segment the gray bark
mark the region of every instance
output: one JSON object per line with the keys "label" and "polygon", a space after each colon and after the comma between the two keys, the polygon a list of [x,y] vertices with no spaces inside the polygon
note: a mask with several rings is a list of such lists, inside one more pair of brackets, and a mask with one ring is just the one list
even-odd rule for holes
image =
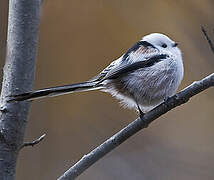
{"label": "gray bark", "polygon": [[195,82],[180,92],[173,96],[169,98],[161,104],[155,108],[144,115],[142,119],[138,118],[123,129],[107,140],[102,144],[96,148],[86,155],[83,156],[78,162],[65,172],[62,176],[57,179],[60,180],[72,180],[79,176],[81,174],[100,159],[106,155],[108,153],[117,147],[122,143],[126,141],[128,138],[132,136],[138,132],[142,129],[148,127],[148,125],[162,115],[166,113],[172,109],[178,106],[187,102],[190,98],[199,93],[210,87],[214,86],[214,73],[212,73],[212,74],[203,79],[199,81]]}
{"label": "gray bark", "polygon": [[6,60],[4,68],[3,82],[2,87],[0,103],[0,179],[5,180],[10,180],[15,179],[16,164],[20,147],[23,144],[24,134],[27,122],[27,118],[30,106],[30,102],[23,102],[7,103],[7,96],[32,90],[34,80],[35,68],[35,63],[37,51],[39,21],[41,0],[10,0],[9,3],[8,31],[7,38],[7,49]]}

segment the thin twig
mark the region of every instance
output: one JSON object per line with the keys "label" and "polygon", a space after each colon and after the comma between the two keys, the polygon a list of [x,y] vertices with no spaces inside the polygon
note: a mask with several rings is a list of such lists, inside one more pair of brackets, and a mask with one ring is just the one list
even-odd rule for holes
{"label": "thin twig", "polygon": [[37,139],[31,142],[25,142],[20,146],[19,150],[20,150],[25,147],[29,146],[33,146],[32,147],[37,144],[39,143],[45,138],[46,134],[44,134]]}
{"label": "thin twig", "polygon": [[201,29],[204,35],[208,42],[212,52],[214,53],[214,45],[210,38],[209,37],[204,27],[202,26],[201,25]]}

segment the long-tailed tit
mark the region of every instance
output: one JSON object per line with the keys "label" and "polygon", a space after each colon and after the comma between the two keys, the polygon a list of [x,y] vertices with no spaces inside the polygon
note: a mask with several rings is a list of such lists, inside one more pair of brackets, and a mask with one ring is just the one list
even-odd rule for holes
{"label": "long-tailed tit", "polygon": [[76,92],[94,90],[99,90],[107,92],[121,101],[122,104],[129,108],[133,108],[138,109],[141,115],[150,110],[164,101],[164,99],[174,94],[182,80],[184,72],[181,51],[177,46],[178,44],[165,35],[158,33],[153,33],[145,36],[124,54],[121,57],[114,61],[100,73],[92,79],[88,81],[80,83],[43,89],[12,96],[10,101],[18,101],[31,100],[46,97],[56,96]]}

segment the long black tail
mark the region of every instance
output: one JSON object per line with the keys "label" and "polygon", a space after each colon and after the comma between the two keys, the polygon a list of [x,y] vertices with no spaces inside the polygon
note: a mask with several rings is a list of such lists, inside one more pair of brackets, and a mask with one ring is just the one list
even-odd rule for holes
{"label": "long black tail", "polygon": [[14,95],[10,96],[8,101],[17,101],[32,100],[46,97],[50,97],[57,96],[61,95],[76,92],[87,91],[99,89],[103,88],[101,86],[97,86],[97,82],[84,82],[82,83],[73,84],[67,85],[54,87],[42,89],[40,90],[28,92],[22,94]]}

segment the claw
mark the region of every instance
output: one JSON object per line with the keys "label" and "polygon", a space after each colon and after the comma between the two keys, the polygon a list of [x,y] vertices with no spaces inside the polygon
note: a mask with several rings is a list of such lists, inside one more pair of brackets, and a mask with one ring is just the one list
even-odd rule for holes
{"label": "claw", "polygon": [[171,97],[168,96],[164,98],[164,102],[169,101],[167,100]]}

